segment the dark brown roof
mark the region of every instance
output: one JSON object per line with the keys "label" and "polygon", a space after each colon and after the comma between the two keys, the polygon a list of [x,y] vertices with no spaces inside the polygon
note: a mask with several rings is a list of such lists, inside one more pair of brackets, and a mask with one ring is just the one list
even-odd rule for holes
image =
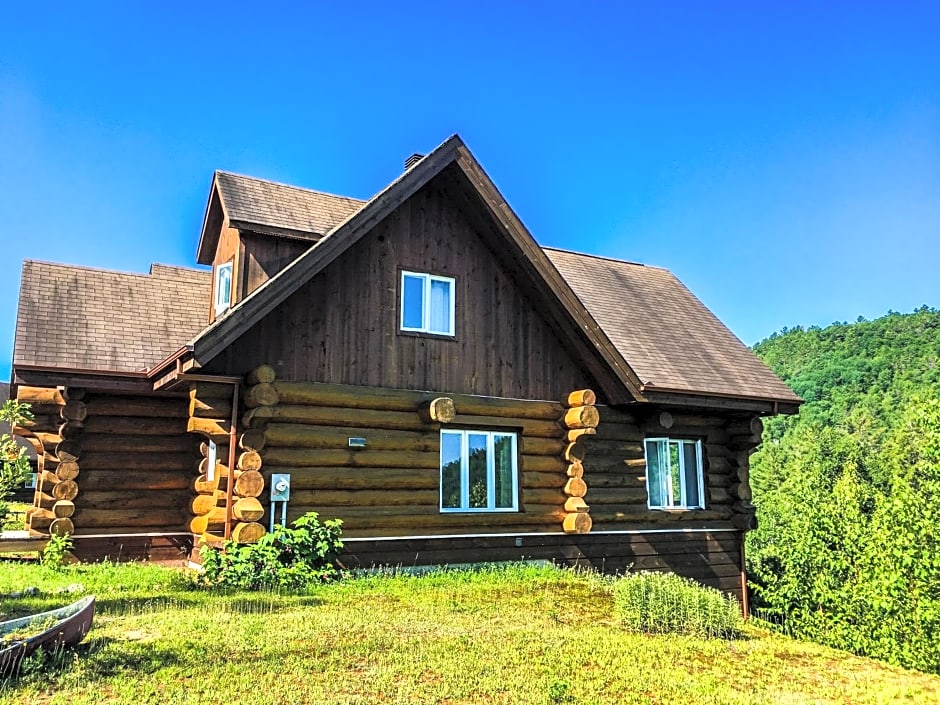
{"label": "dark brown roof", "polygon": [[605,258],[546,248],[545,252],[585,306],[641,380],[646,392],[665,391],[737,397],[750,397],[798,403],[800,399],[670,272],[664,269]]}
{"label": "dark brown roof", "polygon": [[23,267],[14,349],[14,366],[23,365],[129,372],[140,371],[157,363],[176,351],[206,325],[211,291],[211,272],[157,264],[152,264],[149,276],[28,260]]}
{"label": "dark brown roof", "polygon": [[231,225],[239,228],[282,231],[289,231],[294,237],[316,241],[363,206],[364,201],[217,170],[216,182],[225,212]]}

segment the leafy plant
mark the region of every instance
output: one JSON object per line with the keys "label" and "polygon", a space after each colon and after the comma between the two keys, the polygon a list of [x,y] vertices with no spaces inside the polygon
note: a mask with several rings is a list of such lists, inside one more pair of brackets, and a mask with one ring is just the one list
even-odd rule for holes
{"label": "leafy plant", "polygon": [[741,609],[737,601],[714,589],[702,586],[688,579],[672,574],[648,572],[625,575],[614,583],[614,599],[617,615],[622,625],[631,631],[653,634],[680,634],[706,638],[735,638],[741,632],[742,620]]}
{"label": "leafy plant", "polygon": [[[0,439],[0,525],[5,520],[10,508],[6,501],[16,489],[23,486],[31,470],[25,448],[21,447],[9,434],[1,434]],[[19,425],[34,418],[28,404],[20,403],[14,400],[7,400],[0,408],[0,419],[12,426]]]}
{"label": "leafy plant", "polygon": [[73,548],[73,542],[70,534],[56,535],[49,535],[49,540],[41,553],[40,560],[42,565],[56,571],[61,570],[67,563],[67,559]]}
{"label": "leafy plant", "polygon": [[337,519],[320,521],[317,512],[309,512],[292,522],[293,529],[276,525],[273,531],[262,536],[256,543],[242,545],[228,540],[220,550],[206,545],[201,550],[203,562],[202,583],[211,586],[222,586],[248,590],[274,589],[300,591],[314,583],[327,581],[336,577],[337,569],[334,562],[343,546],[340,536],[342,521]]}

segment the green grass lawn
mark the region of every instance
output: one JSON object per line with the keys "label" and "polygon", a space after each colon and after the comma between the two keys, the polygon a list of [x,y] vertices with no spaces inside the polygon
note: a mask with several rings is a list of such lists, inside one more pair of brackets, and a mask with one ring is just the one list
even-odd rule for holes
{"label": "green grass lawn", "polygon": [[0,686],[0,703],[185,703],[239,705],[277,703],[736,703],[940,703],[940,679],[754,630],[736,641],[637,635],[622,630],[616,623],[610,584],[600,577],[553,569],[517,566],[483,571],[436,573],[424,576],[364,577],[318,587],[303,596],[216,594],[190,588],[186,577],[175,570],[145,565],[76,566],[57,573],[36,565],[0,562],[0,594],[35,585],[43,591],[39,597],[3,599],[0,608],[7,618],[68,603],[73,597],[52,591],[77,582],[99,597],[94,627],[78,650],[53,664],[32,663],[18,679]]}

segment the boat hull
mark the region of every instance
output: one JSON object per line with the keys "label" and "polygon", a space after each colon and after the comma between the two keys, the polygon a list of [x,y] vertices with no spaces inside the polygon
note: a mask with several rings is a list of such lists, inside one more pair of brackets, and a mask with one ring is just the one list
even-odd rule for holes
{"label": "boat hull", "polygon": [[0,623],[0,639],[6,639],[12,634],[31,632],[31,627],[46,624],[53,620],[52,624],[25,638],[6,641],[0,641],[0,677],[9,677],[18,669],[23,659],[39,649],[54,650],[69,647],[79,643],[91,628],[95,607],[95,596],[89,596],[67,606],[25,617]]}

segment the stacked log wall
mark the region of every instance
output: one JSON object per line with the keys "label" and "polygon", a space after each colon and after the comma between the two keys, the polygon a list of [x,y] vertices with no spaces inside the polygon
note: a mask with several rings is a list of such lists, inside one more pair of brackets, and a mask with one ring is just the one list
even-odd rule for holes
{"label": "stacked log wall", "polygon": [[[754,511],[748,481],[748,457],[759,445],[762,426],[758,418],[648,410],[627,411],[609,407],[599,407],[600,423],[594,435],[584,440],[589,450],[585,464],[585,478],[590,488],[586,498],[590,505],[595,530],[617,530],[659,526],[665,524],[677,526],[702,526],[744,529],[752,528]],[[649,510],[644,441],[647,437],[694,438],[702,442],[705,503],[704,509]]]}
{"label": "stacked log wall", "polygon": [[83,390],[20,386],[17,390],[17,401],[29,405],[33,418],[14,428],[13,433],[28,440],[37,452],[37,480],[32,507],[26,512],[26,528],[35,534],[46,535],[60,535],[73,534],[75,530],[73,519],[78,489],[80,441],[87,412]]}
{"label": "stacked log wall", "polygon": [[85,535],[119,535],[185,532],[191,493],[188,477],[197,449],[195,440],[186,434],[186,399],[178,396],[148,396],[115,394],[89,391],[84,399],[87,412],[80,442],[81,488],[74,515],[76,538]]}
{"label": "stacked log wall", "polygon": [[[567,438],[566,413],[573,428],[597,422],[593,405],[580,403],[570,408],[561,402],[522,400],[319,383],[277,380],[248,387],[243,398],[248,409],[241,421],[246,434],[252,434],[263,464],[262,472],[266,485],[274,472],[291,475],[291,495],[287,515],[288,522],[311,510],[326,518],[342,518],[344,537],[409,536],[509,532],[562,532],[568,515],[578,514],[591,521],[577,501],[585,491],[576,487],[582,480],[569,474],[582,449]],[[440,428],[509,429],[518,432],[519,512],[440,512]],[[365,448],[349,448],[349,438],[365,438]],[[442,408],[454,412],[441,419]],[[578,530],[589,529],[581,518]]]}
{"label": "stacked log wall", "polygon": [[[201,458],[196,466],[197,476],[193,482],[195,494],[190,506],[191,516],[188,528],[204,542],[213,543],[229,538],[241,543],[253,543],[265,533],[263,525],[258,522],[264,512],[259,497],[265,488],[261,472],[261,456],[252,446],[252,434],[234,434],[239,441],[233,456],[231,452],[232,408],[236,398],[234,385],[208,381],[194,383],[190,390],[188,430],[203,437],[200,447]],[[270,378],[273,382],[273,369],[260,368],[249,375],[249,385],[257,385]],[[210,469],[209,440],[216,444],[215,463]]]}

